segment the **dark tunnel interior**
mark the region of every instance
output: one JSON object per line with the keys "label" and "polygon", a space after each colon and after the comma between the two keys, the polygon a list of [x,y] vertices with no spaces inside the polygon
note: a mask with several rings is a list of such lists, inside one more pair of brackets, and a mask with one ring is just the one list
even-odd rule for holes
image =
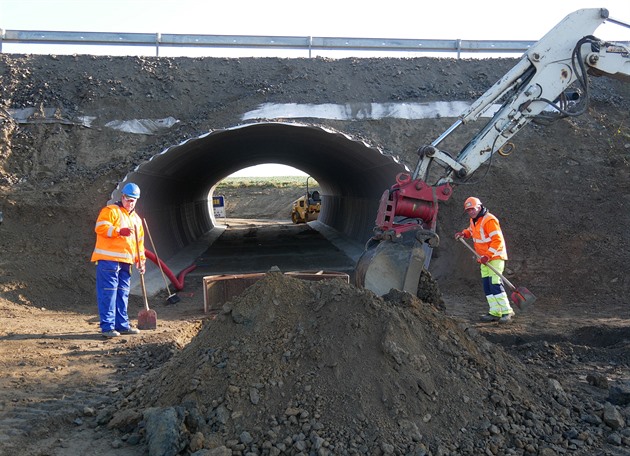
{"label": "dark tunnel interior", "polygon": [[240,169],[264,163],[280,163],[300,169],[317,180],[321,188],[322,206],[319,221],[349,239],[364,243],[371,235],[381,194],[395,182],[395,176],[406,169],[392,157],[384,155],[380,150],[340,132],[321,127],[302,124],[273,122],[249,124],[211,132],[170,147],[140,165],[126,176],[113,193],[110,203],[120,198],[119,189],[127,182],[136,182],[142,190],[142,196],[138,202],[138,209],[151,227],[151,235],[160,249],[161,260],[168,259],[201,237],[214,227],[211,192],[220,181]]}

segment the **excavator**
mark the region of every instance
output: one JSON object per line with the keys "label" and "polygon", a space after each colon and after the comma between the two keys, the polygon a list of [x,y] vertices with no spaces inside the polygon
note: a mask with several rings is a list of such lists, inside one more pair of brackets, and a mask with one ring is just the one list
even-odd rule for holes
{"label": "excavator", "polygon": [[[422,270],[428,269],[433,249],[440,245],[436,230],[439,204],[452,196],[456,185],[466,182],[479,167],[497,154],[508,155],[513,147],[510,139],[530,122],[548,123],[561,118],[580,115],[586,112],[589,102],[588,75],[605,76],[630,82],[630,42],[617,43],[603,41],[592,35],[596,29],[605,22],[630,28],[629,24],[610,18],[608,10],[603,8],[588,8],[575,11],[567,16],[525,52],[519,62],[469,107],[454,123],[430,144],[421,146],[418,150],[419,159],[413,173],[402,172],[396,176],[396,183],[383,193],[380,201],[373,233],[356,265],[356,284],[383,296],[392,289],[402,290],[416,295]],[[439,148],[440,144],[458,128],[477,120],[483,114],[490,114],[492,118],[456,153]]]}

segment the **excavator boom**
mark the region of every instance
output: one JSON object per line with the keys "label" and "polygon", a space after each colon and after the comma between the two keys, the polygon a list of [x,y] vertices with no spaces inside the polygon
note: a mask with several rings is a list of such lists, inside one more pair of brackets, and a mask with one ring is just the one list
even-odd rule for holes
{"label": "excavator boom", "polygon": [[[508,141],[532,121],[549,122],[565,117],[581,115],[587,110],[589,99],[588,75],[610,77],[630,81],[630,43],[613,43],[600,40],[593,35],[596,29],[606,21],[629,28],[628,24],[609,18],[609,11],[603,8],[590,8],[576,11],[568,15],[525,53],[517,64],[478,99],[443,133],[431,143],[418,149],[419,160],[413,174],[401,173],[396,178],[396,183],[382,195],[373,235],[357,265],[357,284],[380,294],[396,288],[415,294],[423,267],[428,269],[432,250],[440,242],[435,234],[439,202],[450,199],[456,185],[465,182],[484,163],[497,154],[506,155],[513,145]],[[437,147],[460,126],[476,121],[483,113],[493,113],[491,119],[457,152],[450,152]]]}

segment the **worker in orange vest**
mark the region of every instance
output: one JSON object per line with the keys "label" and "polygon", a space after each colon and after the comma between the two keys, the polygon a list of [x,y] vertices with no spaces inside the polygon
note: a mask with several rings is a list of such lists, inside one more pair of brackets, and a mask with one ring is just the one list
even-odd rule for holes
{"label": "worker in orange vest", "polygon": [[97,299],[102,335],[107,338],[117,337],[123,334],[138,334],[140,331],[130,325],[127,310],[130,289],[132,265],[136,264],[141,275],[145,270],[146,260],[144,248],[144,233],[142,221],[135,211],[136,202],[140,196],[140,188],[134,183],[128,183],[123,187],[121,200],[101,209],[95,225],[96,243],[91,259],[96,263],[96,283]]}
{"label": "worker in orange vest", "polygon": [[469,227],[455,234],[455,239],[465,238],[473,240],[475,252],[480,256],[477,260],[480,264],[481,276],[484,290],[489,307],[489,312],[481,317],[481,321],[488,322],[497,321],[501,323],[511,322],[514,313],[501,279],[497,273],[486,265],[490,264],[498,273],[503,273],[505,262],[508,258],[504,239],[499,220],[484,207],[479,199],[475,197],[468,197],[464,204],[464,209],[470,220]]}

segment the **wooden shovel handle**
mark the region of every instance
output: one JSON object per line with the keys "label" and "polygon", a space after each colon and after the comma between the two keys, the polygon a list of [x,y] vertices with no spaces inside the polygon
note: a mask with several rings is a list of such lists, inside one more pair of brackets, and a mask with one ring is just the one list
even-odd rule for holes
{"label": "wooden shovel handle", "polygon": [[[148,300],[147,295],[145,282],[144,277],[144,272],[140,272],[140,278],[143,297],[145,310],[149,310]],[[138,258],[138,265],[140,260],[139,247],[139,242],[137,226],[134,226],[134,232],[136,243],[136,255]]]}
{"label": "wooden shovel handle", "polygon": [[[489,268],[499,276],[511,289],[516,290],[517,290],[517,288],[495,268],[491,265],[489,263],[485,265]],[[474,253],[477,258],[481,258],[481,255],[478,254],[464,239],[460,237],[458,240]]]}
{"label": "wooden shovel handle", "polygon": [[149,310],[148,300],[147,295],[144,277],[144,273],[140,273],[140,278],[142,291],[143,295],[144,303],[145,310]]}

